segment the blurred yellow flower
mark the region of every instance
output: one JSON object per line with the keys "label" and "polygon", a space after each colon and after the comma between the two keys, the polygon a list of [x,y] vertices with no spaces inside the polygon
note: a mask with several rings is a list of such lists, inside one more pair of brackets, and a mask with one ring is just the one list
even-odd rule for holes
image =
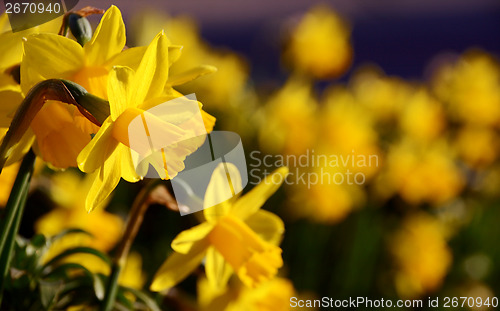
{"label": "blurred yellow flower", "polygon": [[312,93],[312,84],[293,76],[285,85],[284,87],[271,97],[264,108],[264,116],[259,129],[259,140],[261,148],[266,151],[276,154],[280,153],[297,155],[305,153],[307,149],[311,148],[316,140],[317,132],[317,103]]}
{"label": "blurred yellow flower", "polygon": [[[242,282],[249,287],[254,287],[274,277],[283,263],[281,256],[281,250],[277,245],[284,230],[284,225],[279,217],[269,212],[259,209],[265,202],[279,187],[289,171],[284,166],[265,178],[262,182],[241,198],[234,198],[215,205],[212,202],[219,202],[218,198],[227,193],[238,193],[242,192],[241,178],[236,167],[229,163],[220,164],[214,172],[207,189],[204,202],[204,215],[207,221],[181,233],[172,241],[172,247],[175,252],[171,254],[158,271],[151,286],[151,290],[160,291],[171,288],[186,277],[205,259],[205,271],[210,284],[215,288],[224,288],[234,270]],[[232,186],[228,185],[229,176]]]}
{"label": "blurred yellow flower", "polygon": [[289,205],[293,207],[289,212],[296,217],[304,217],[317,222],[331,224],[340,222],[355,209],[363,205],[366,199],[366,195],[362,186],[355,183],[351,180],[351,184],[347,184],[347,169],[340,167],[322,166],[318,166],[307,172],[316,176],[327,176],[324,181],[319,181],[309,184],[302,184],[292,185],[289,189]]}
{"label": "blurred yellow flower", "polygon": [[455,146],[460,157],[472,168],[484,168],[491,164],[496,160],[498,156],[499,138],[494,129],[488,127],[474,126],[463,126],[458,132],[455,142]]}
{"label": "blurred yellow flower", "polygon": [[290,298],[297,295],[292,283],[286,279],[278,277],[263,283],[260,287],[254,288],[250,288],[242,286],[235,286],[222,291],[214,289],[206,278],[199,279],[198,284],[198,299],[201,311],[238,311],[242,310],[251,311],[278,311],[291,310],[290,302]]}
{"label": "blurred yellow flower", "polygon": [[132,252],[128,255],[125,266],[123,270],[120,275],[119,284],[123,286],[137,289],[141,289],[146,281],[146,278],[142,270],[142,258],[140,254],[136,252]]}
{"label": "blurred yellow flower", "polygon": [[421,213],[411,215],[405,219],[400,228],[391,239],[390,250],[394,257],[396,268],[395,283],[399,296],[408,298],[419,297],[427,293],[437,290],[441,285],[452,263],[452,255],[446,241],[447,235],[445,228],[441,225],[437,219],[427,214],[420,212]]}
{"label": "blurred yellow flower", "polygon": [[[55,241],[43,258],[43,262],[47,262],[68,249],[78,247],[91,247],[103,252],[107,252],[113,248],[120,238],[125,225],[121,218],[102,209],[97,209],[92,213],[86,213],[85,208],[85,198],[92,184],[92,179],[88,177],[82,178],[78,172],[71,170],[56,173],[50,177],[49,195],[57,205],[55,209],[39,218],[35,224],[35,231],[49,237],[56,235],[67,229],[81,229],[91,234],[79,233],[70,233]],[[141,255],[132,252],[128,257],[126,265],[121,274],[119,282],[121,285],[139,289],[143,286],[145,279],[141,269],[142,262]],[[91,272],[109,275],[111,268],[101,259],[91,254],[74,254],[65,258],[63,262],[80,263]]]}
{"label": "blurred yellow flower", "polygon": [[390,147],[387,157],[384,170],[377,182],[377,187],[381,191],[383,196],[389,196],[396,192],[406,201],[412,204],[430,203],[433,204],[442,204],[458,195],[464,185],[464,177],[456,163],[456,158],[449,146],[443,141],[437,141],[427,145],[421,145],[409,140],[403,140],[403,141]]}
{"label": "blurred yellow flower", "polygon": [[155,11],[148,11],[136,16],[132,21],[132,26],[138,34],[137,36],[138,44],[147,44],[146,40],[152,38],[156,33],[158,28],[163,28],[172,42],[183,46],[182,54],[170,70],[172,74],[178,74],[195,65],[202,64],[210,64],[217,68],[217,72],[210,75],[201,77],[177,88],[184,94],[196,92],[197,96],[202,99],[205,105],[210,109],[217,108],[223,110],[235,103],[242,93],[248,79],[248,70],[247,65],[243,57],[230,50],[218,49],[211,46],[201,38],[198,26],[194,20],[186,16],[174,17],[160,14]]}
{"label": "blurred yellow flower", "polygon": [[436,93],[442,101],[448,105],[451,114],[459,121],[474,125],[493,126],[500,126],[500,67],[497,61],[487,54],[479,51],[469,51],[462,56],[456,63],[443,66],[436,74],[433,85]]}
{"label": "blurred yellow flower", "polygon": [[391,77],[385,76],[381,70],[377,68],[367,68],[357,71],[354,76],[350,81],[350,87],[358,103],[366,109],[376,122],[380,122],[382,126],[387,126],[390,122],[394,122],[406,104],[410,95],[414,92],[413,88],[405,81],[397,77]]}
{"label": "blurred yellow flower", "polygon": [[336,86],[326,91],[325,101],[320,112],[320,127],[318,135],[322,138],[319,144],[320,148],[324,146],[328,152],[324,153],[342,156],[345,158],[350,155],[355,154],[366,159],[373,158],[377,158],[376,165],[360,165],[355,161],[347,161],[344,167],[354,172],[362,172],[368,180],[379,170],[381,154],[378,145],[378,134],[375,130],[373,117],[366,108],[360,105],[349,90],[341,86]]}
{"label": "blurred yellow flower", "polygon": [[[85,199],[92,184],[91,178],[87,177],[82,179],[79,173],[72,170],[54,174],[51,178],[50,196],[58,206],[55,209],[38,219],[35,225],[35,232],[43,234],[47,236],[53,236],[65,229],[74,228],[78,228],[89,232],[92,236],[81,234],[68,235],[69,240],[79,241],[80,246],[91,246],[102,251],[108,251],[113,247],[120,237],[123,229],[124,224],[121,218],[102,209],[98,209],[93,213],[87,213],[85,210]],[[66,244],[65,238],[61,238],[61,244]]]}
{"label": "blurred yellow flower", "polygon": [[444,129],[445,125],[445,117],[444,110],[441,104],[429,94],[423,87],[422,89],[415,91],[407,100],[402,110],[399,121],[402,132],[417,141],[428,142],[438,138]]}
{"label": "blurred yellow flower", "polygon": [[335,78],[340,76],[347,71],[352,61],[352,48],[350,42],[350,29],[346,22],[339,17],[336,12],[324,5],[315,7],[308,12],[302,19],[294,30],[288,43],[284,55],[285,59],[293,69],[319,79]]}

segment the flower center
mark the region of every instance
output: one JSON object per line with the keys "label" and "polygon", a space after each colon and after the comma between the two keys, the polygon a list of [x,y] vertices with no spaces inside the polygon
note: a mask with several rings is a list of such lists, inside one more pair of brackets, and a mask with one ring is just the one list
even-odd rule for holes
{"label": "flower center", "polygon": [[107,99],[107,80],[109,72],[106,68],[102,67],[84,67],[79,71],[75,74],[71,80],[85,88],[88,92],[102,98]]}

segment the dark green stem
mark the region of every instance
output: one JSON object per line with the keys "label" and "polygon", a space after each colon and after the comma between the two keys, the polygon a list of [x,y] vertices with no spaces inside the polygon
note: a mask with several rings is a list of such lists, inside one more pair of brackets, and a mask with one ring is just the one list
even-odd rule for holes
{"label": "dark green stem", "polygon": [[10,265],[10,259],[22,217],[29,189],[30,180],[33,173],[34,164],[36,157],[31,149],[26,155],[23,160],[17,175],[10,195],[5,208],[6,216],[2,223],[0,234],[0,302],[0,306],[3,295],[3,289],[7,278]]}

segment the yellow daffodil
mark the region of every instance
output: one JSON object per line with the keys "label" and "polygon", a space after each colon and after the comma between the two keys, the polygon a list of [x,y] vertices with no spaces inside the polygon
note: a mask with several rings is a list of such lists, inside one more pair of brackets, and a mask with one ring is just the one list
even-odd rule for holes
{"label": "yellow daffodil", "polygon": [[[159,33],[148,47],[136,71],[126,67],[114,67],[108,80],[108,90],[110,109],[111,113],[90,143],[82,151],[78,157],[78,166],[83,172],[93,173],[94,182],[86,199],[86,210],[90,211],[103,203],[116,186],[121,177],[130,182],[135,182],[143,178],[136,173],[133,161],[128,128],[131,121],[137,117],[144,118],[147,110],[180,96],[178,92],[171,88],[164,89],[169,80],[169,42],[164,33]],[[174,145],[174,150],[166,155],[162,152],[163,162],[167,161],[171,164],[167,171],[167,164],[156,167],[160,176],[164,178],[171,178],[184,168],[183,159],[195,150],[200,144],[182,143],[182,141]],[[182,119],[174,120],[175,116],[164,121],[151,115],[153,119],[157,120],[163,137],[183,137],[186,131],[178,126]],[[213,127],[213,117],[204,114],[203,119],[208,131]],[[172,76],[170,81],[175,80],[176,76]],[[133,150],[141,153],[141,150]]]}
{"label": "yellow daffodil", "polygon": [[424,213],[420,213],[407,218],[391,240],[390,249],[394,257],[397,268],[397,273],[395,277],[396,288],[401,297],[411,298],[415,298],[436,290],[439,288],[452,262],[452,255],[446,241],[447,237],[446,231],[442,224],[436,219],[429,215]]}
{"label": "yellow daffodil", "polygon": [[464,177],[458,167],[455,160],[455,155],[445,141],[437,141],[429,145],[421,145],[409,140],[405,140],[391,147],[388,153],[385,169],[377,181],[379,183],[378,188],[386,195],[392,195],[392,192],[396,192],[406,201],[412,204],[430,203],[438,205],[447,202],[453,198],[461,191],[464,184]]}
{"label": "yellow daffodil", "polygon": [[[0,129],[7,129],[11,123],[13,115],[23,100],[23,96],[19,82],[20,77],[19,66],[22,60],[23,54],[23,38],[31,34],[38,33],[56,33],[60,27],[62,18],[57,18],[45,24],[14,33],[10,30],[7,14],[0,15],[0,60]],[[14,158],[6,163],[11,164],[15,162],[28,151],[34,139],[28,135],[18,142],[18,147],[12,156]],[[2,130],[0,138],[4,136],[6,131]]]}
{"label": "yellow daffodil", "polygon": [[86,213],[84,206],[85,199],[92,185],[92,180],[88,177],[82,180],[78,173],[71,170],[51,175],[50,195],[58,206],[55,209],[39,218],[35,226],[35,232],[43,234],[47,236],[53,236],[65,229],[74,228],[78,228],[88,232],[93,236],[85,235],[85,234],[78,237],[80,245],[91,246],[102,251],[108,251],[114,246],[120,237],[123,229],[124,224],[121,218],[102,209],[95,210],[94,213]]}
{"label": "yellow daffodil", "polygon": [[377,162],[370,166],[367,160],[365,165],[360,165],[355,161],[347,161],[344,167],[354,172],[360,172],[366,175],[367,179],[371,178],[379,169],[381,159],[381,152],[378,146],[379,137],[374,125],[373,117],[365,107],[360,105],[350,90],[342,86],[336,86],[327,90],[325,96],[325,102],[320,113],[320,131],[322,139],[319,148],[326,146],[327,150],[322,153],[327,154],[341,155],[345,158],[349,155],[354,155],[361,156],[366,159],[377,158]]}
{"label": "yellow daffodil", "polygon": [[260,144],[264,150],[274,153],[281,153],[298,155],[303,153],[308,149],[312,147],[315,141],[317,132],[317,103],[313,96],[312,85],[296,77],[290,79],[283,88],[276,93],[267,103],[264,109],[264,118],[259,132]]}
{"label": "yellow daffodil", "polygon": [[462,56],[456,63],[448,64],[442,67],[437,73],[433,82],[434,91],[443,102],[447,104],[451,115],[455,120],[478,126],[499,126],[500,122],[500,67],[497,61],[492,57],[486,53],[479,51],[469,51]]}
{"label": "yellow daffodil", "polygon": [[[124,222],[121,218],[102,209],[98,209],[91,213],[85,212],[85,198],[92,184],[92,179],[88,177],[82,178],[78,172],[70,170],[50,175],[50,181],[49,195],[57,205],[57,207],[37,220],[35,224],[35,231],[49,237],[56,235],[67,229],[81,229],[91,234],[79,233],[67,234],[53,243],[43,258],[43,262],[47,262],[68,249],[78,247],[90,247],[106,253],[113,248],[120,238],[124,227]],[[101,258],[88,254],[74,254],[64,258],[65,262],[80,263],[90,271],[107,275],[110,273],[110,267]],[[140,257],[133,255],[130,270],[124,278],[124,284],[139,288],[143,285],[142,275],[137,272],[137,265],[140,265]]]}
{"label": "yellow daffodil", "polygon": [[483,168],[488,167],[498,158],[499,137],[495,130],[489,127],[468,125],[461,128],[458,132],[455,142],[455,147],[458,153],[467,165],[473,168]]}
{"label": "yellow daffodil", "polygon": [[224,291],[214,289],[206,278],[200,278],[198,282],[198,299],[201,311],[236,311],[240,310],[255,311],[279,311],[290,310],[290,298],[298,296],[290,280],[278,277],[266,282],[256,288],[251,288],[235,284],[236,286],[229,287]]}
{"label": "yellow daffodil", "polygon": [[165,29],[167,36],[172,42],[183,46],[182,55],[171,68],[171,74],[179,74],[196,64],[210,64],[216,67],[218,71],[213,74],[201,77],[180,87],[179,90],[184,93],[191,93],[195,92],[208,108],[217,108],[227,110],[241,95],[248,79],[248,69],[243,57],[231,51],[218,49],[209,45],[200,35],[200,31],[196,22],[188,17],[172,17],[161,14],[155,11],[148,11],[132,20],[132,26],[139,34],[137,44],[146,44],[156,33],[158,28]]}
{"label": "yellow daffodil", "polygon": [[367,68],[358,71],[350,81],[351,88],[357,102],[367,110],[374,119],[384,125],[390,122],[394,122],[406,104],[410,95],[415,92],[409,83],[397,77],[389,77],[383,74],[379,68]]}
{"label": "yellow daffodil", "polygon": [[141,289],[145,282],[145,276],[142,271],[142,258],[140,254],[136,252],[132,252],[128,255],[125,266],[120,276],[119,283],[120,285],[137,289]]}
{"label": "yellow daffodil", "polygon": [[293,32],[289,43],[285,52],[285,57],[289,62],[291,67],[303,73],[311,75],[316,78],[323,79],[337,77],[343,74],[350,66],[352,59],[352,48],[349,41],[350,33],[349,26],[333,10],[326,6],[317,6],[306,14]]}
{"label": "yellow daffodil", "polygon": [[[338,223],[343,220],[354,210],[362,206],[366,199],[366,194],[362,186],[355,183],[353,180],[347,181],[346,168],[342,167],[325,166],[321,165],[306,171],[305,174],[312,174],[316,179],[309,184],[294,184],[289,189],[289,204],[294,207],[290,210],[293,216],[299,218],[306,218],[316,222],[330,224]],[[305,172],[295,171],[299,174]],[[339,181],[343,178],[343,182]]]}
{"label": "yellow daffodil", "polygon": [[204,203],[205,207],[204,212],[206,222],[182,232],[173,240],[172,245],[174,251],[161,267],[157,273],[151,286],[153,291],[161,291],[172,287],[189,275],[205,258],[205,269],[207,277],[214,288],[224,288],[233,270],[245,285],[253,287],[275,276],[278,269],[282,266],[281,249],[276,245],[279,241],[284,229],[283,223],[280,218],[273,214],[259,209],[264,203],[279,187],[284,180],[288,172],[287,167],[282,167],[266,177],[261,183],[241,198],[228,200],[214,206],[209,202],[218,202],[217,198],[229,191],[228,175],[230,178],[234,193],[239,193],[241,189],[241,179],[238,171],[234,165],[227,163],[225,169],[223,164],[219,165],[214,172],[206,192]]}
{"label": "yellow daffodil", "polygon": [[[53,78],[70,80],[77,83],[93,94],[106,99],[107,76],[112,66],[117,64],[133,66],[139,62],[145,49],[141,48],[134,48],[122,51],[125,45],[125,29],[120,11],[115,6],[111,6],[103,16],[91,40],[82,47],[75,41],[59,35],[47,33],[36,34],[28,36],[24,44],[24,55],[21,65],[21,85],[24,95],[36,84],[44,80]],[[56,101],[48,101],[35,117],[26,136],[38,138],[34,148],[38,155],[55,167],[60,168],[77,167],[76,158],[78,154],[91,139],[90,134],[97,133],[98,127],[85,118],[75,107]]]}
{"label": "yellow daffodil", "polygon": [[400,120],[400,126],[405,134],[417,141],[428,142],[437,138],[442,132],[445,126],[445,119],[444,110],[440,102],[439,102],[428,93],[425,89],[422,89],[417,91],[409,97],[401,113]]}

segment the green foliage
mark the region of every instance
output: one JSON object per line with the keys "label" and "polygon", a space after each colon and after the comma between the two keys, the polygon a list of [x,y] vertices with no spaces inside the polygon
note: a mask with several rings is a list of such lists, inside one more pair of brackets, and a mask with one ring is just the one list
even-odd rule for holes
{"label": "green foliage", "polygon": [[[45,263],[42,260],[52,244],[59,239],[68,234],[82,233],[84,231],[77,229],[71,229],[51,238],[47,238],[42,235],[36,235],[30,240],[17,236],[11,267],[6,282],[2,310],[21,310],[25,311],[54,310],[65,310],[72,306],[85,306],[91,310],[97,308],[104,296],[107,277],[101,274],[97,274],[90,271],[82,264],[64,261],[67,257],[76,254],[89,254],[100,258],[110,266],[112,262],[107,255],[95,249],[87,247],[77,247],[66,250]],[[151,310],[156,311],[160,310],[153,299],[141,291],[124,287],[119,287],[115,308],[122,310]]]}

